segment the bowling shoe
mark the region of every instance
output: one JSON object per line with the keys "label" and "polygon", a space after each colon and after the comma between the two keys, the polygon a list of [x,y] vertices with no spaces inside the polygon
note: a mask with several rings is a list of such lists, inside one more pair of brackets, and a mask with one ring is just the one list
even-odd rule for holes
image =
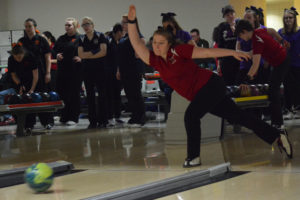
{"label": "bowling shoe", "polygon": [[184,168],[188,168],[192,167],[199,166],[201,165],[201,161],[200,157],[197,157],[193,159],[186,158],[184,163],[183,166]]}
{"label": "bowling shoe", "polygon": [[277,144],[280,151],[282,153],[284,152],[289,159],[292,159],[293,157],[293,149],[290,141],[289,140],[288,135],[286,130],[281,130],[280,136],[277,141]]}

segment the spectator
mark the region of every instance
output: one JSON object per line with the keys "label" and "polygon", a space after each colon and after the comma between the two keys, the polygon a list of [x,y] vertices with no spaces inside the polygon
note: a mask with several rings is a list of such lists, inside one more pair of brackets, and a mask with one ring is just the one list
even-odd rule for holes
{"label": "spectator", "polygon": [[[97,32],[94,28],[94,23],[91,17],[83,17],[81,25],[85,32],[85,34],[80,36],[78,51],[78,55],[82,60],[84,79],[87,94],[88,108],[88,115],[90,123],[87,129],[98,128],[105,128],[108,122],[107,115],[107,110],[106,87],[105,83],[106,81],[106,73],[105,68],[107,64],[106,58],[107,52],[107,40],[103,33]],[[96,105],[95,86],[98,93],[98,108]]]}
{"label": "spectator", "polygon": [[61,111],[60,123],[68,125],[76,125],[78,122],[80,111],[80,91],[82,84],[82,70],[81,59],[78,55],[79,33],[78,29],[79,25],[78,21],[74,18],[67,18],[65,22],[65,34],[59,37],[54,47],[54,49],[58,63],[57,85],[56,89],[59,95],[64,102],[65,106]]}
{"label": "spectator", "polygon": [[[36,61],[38,69],[39,75],[39,79],[37,89],[40,92],[48,92],[50,87],[51,75],[51,50],[49,44],[45,38],[40,35],[37,29],[37,24],[35,20],[31,18],[27,18],[24,24],[25,27],[24,36],[18,40],[22,43],[24,49],[33,55]],[[45,112],[46,113],[38,113],[39,118],[42,125],[48,130],[52,128],[54,124],[53,113],[49,113]]]}
{"label": "spectator", "polygon": [[117,52],[118,45],[123,35],[123,29],[121,23],[116,23],[118,24],[115,24],[111,33],[109,34],[108,39],[108,63],[107,82],[108,88],[107,86],[108,110],[108,127],[113,127],[118,124],[123,124],[124,122],[120,119],[121,113],[121,87],[122,89],[121,81],[117,79],[117,75],[116,77],[118,67],[117,58],[118,57]]}
{"label": "spectator", "polygon": [[[128,100],[128,106],[131,113],[131,117],[127,123],[129,127],[140,127],[144,125],[146,121],[144,99],[141,92],[142,84],[142,75],[144,71],[144,63],[139,59],[137,55],[133,49],[129,39],[127,31],[128,31],[128,18],[126,14],[122,19],[123,32],[125,33],[124,37],[120,41],[118,48],[118,64],[119,70],[118,77],[122,82],[126,96]],[[143,38],[143,37],[140,33],[140,37]],[[144,39],[141,40],[145,43]]]}

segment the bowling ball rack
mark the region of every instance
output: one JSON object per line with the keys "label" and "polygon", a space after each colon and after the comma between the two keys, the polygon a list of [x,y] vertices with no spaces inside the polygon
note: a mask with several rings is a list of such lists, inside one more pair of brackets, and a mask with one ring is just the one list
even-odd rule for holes
{"label": "bowling ball rack", "polygon": [[17,124],[16,135],[19,136],[26,136],[24,131],[25,127],[25,122],[27,114],[35,113],[48,112],[54,112],[64,107],[64,105],[63,101],[53,101],[55,102],[50,102],[32,103],[26,104],[0,105],[0,114],[6,114],[8,113],[16,116],[17,118]]}
{"label": "bowling ball rack", "polygon": [[233,98],[234,101],[237,105],[238,106],[243,109],[250,108],[259,108],[268,107],[270,103],[267,95],[263,95],[261,96],[257,96],[243,97]]}
{"label": "bowling ball rack", "polygon": [[[142,96],[144,97],[144,101],[146,106],[157,106],[157,107],[159,111],[162,106],[164,107],[164,120],[162,121],[166,122],[168,117],[168,113],[170,112],[170,107],[166,99],[165,94],[165,93],[159,90],[159,91],[142,92]],[[157,72],[153,73],[147,73],[144,75],[144,79],[147,81],[153,81],[160,80],[161,78],[159,73]]]}
{"label": "bowling ball rack", "polygon": [[148,80],[160,80],[160,78],[161,78],[159,73],[146,73],[144,76],[145,79]]}

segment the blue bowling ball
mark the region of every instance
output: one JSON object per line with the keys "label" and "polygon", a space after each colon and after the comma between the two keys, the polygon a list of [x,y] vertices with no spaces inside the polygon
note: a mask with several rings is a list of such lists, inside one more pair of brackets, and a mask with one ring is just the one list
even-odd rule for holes
{"label": "blue bowling ball", "polygon": [[43,101],[42,98],[42,96],[38,93],[33,93],[31,94],[32,100],[32,102],[35,103],[39,103]]}
{"label": "blue bowling ball", "polygon": [[52,91],[50,92],[49,93],[50,97],[50,101],[59,101],[60,100],[59,96],[56,92]]}

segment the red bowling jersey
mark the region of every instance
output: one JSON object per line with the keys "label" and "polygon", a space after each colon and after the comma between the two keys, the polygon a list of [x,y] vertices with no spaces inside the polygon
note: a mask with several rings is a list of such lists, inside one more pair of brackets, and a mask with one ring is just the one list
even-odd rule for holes
{"label": "red bowling jersey", "polygon": [[278,65],[282,64],[285,59],[287,55],[285,48],[282,47],[278,42],[274,40],[272,36],[268,34],[266,29],[255,29],[252,37],[253,55],[257,54],[261,54],[263,59],[270,63],[273,67],[280,66]]}
{"label": "red bowling jersey", "polygon": [[155,55],[153,51],[150,51],[150,66],[154,67],[158,71],[159,71],[162,79],[172,88],[182,96],[191,101],[192,101],[199,90],[207,83],[211,76],[213,72],[202,68],[196,65],[192,59],[192,54],[194,47],[193,45],[184,44],[178,45],[174,48],[170,48],[167,54],[167,62],[161,57]]}

